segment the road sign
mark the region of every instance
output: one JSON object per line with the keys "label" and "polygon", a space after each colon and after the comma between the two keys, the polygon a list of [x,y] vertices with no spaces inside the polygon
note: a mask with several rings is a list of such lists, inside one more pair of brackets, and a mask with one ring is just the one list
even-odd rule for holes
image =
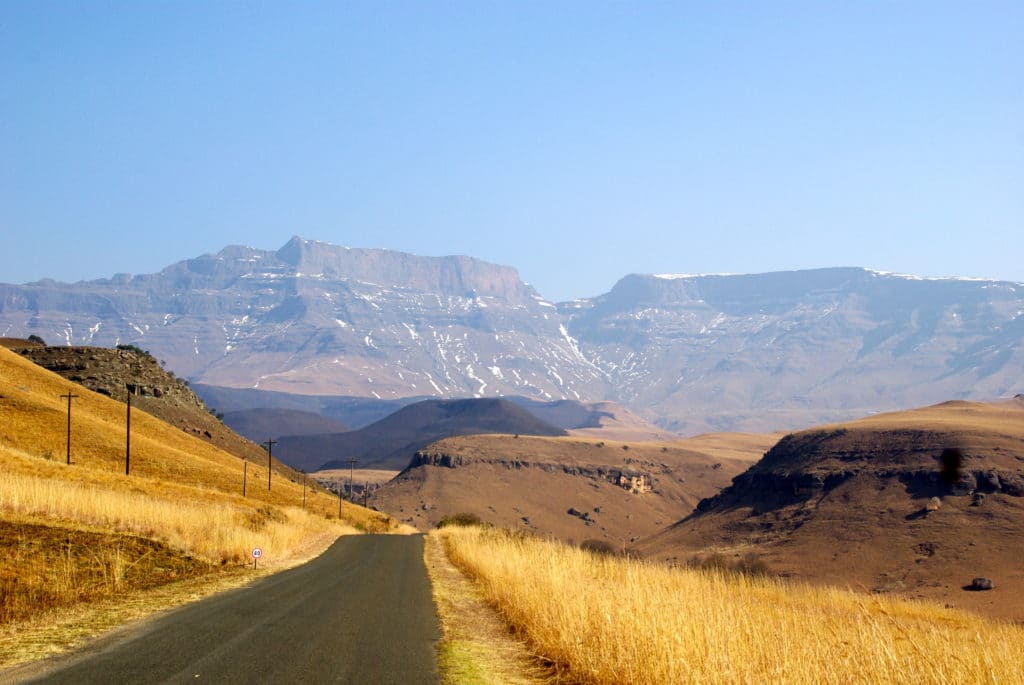
{"label": "road sign", "polygon": [[253,549],[251,554],[254,559],[258,559],[262,556],[263,552],[261,548],[258,547]]}

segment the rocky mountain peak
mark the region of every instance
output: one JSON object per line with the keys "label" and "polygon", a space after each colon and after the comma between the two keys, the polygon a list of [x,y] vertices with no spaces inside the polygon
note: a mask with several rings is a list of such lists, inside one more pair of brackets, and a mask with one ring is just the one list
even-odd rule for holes
{"label": "rocky mountain peak", "polygon": [[683,434],[728,430],[771,431],[853,418],[867,413],[954,399],[1009,397],[1024,383],[1024,285],[1007,282],[917,278],[850,267],[745,275],[627,275],[606,294],[557,306],[545,300],[511,268],[464,256],[424,257],[389,250],[349,248],[294,237],[277,251],[236,246],[169,266],[159,273],[69,285],[50,280],[18,286],[0,284],[0,336],[40,335],[50,343],[104,345],[132,343],[154,351],[177,372],[205,384],[315,394],[384,398],[522,395],[536,399],[612,400],[629,406],[664,429]]}

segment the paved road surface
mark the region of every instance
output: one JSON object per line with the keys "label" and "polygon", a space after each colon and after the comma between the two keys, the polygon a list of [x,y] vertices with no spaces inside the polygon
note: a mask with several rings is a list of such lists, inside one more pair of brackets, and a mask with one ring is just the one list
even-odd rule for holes
{"label": "paved road surface", "polygon": [[174,611],[109,644],[100,643],[83,652],[48,663],[27,682],[88,684],[135,683],[306,683],[401,684],[438,683],[434,645],[440,634],[423,561],[422,536],[344,536],[322,555],[308,564],[263,579],[248,587],[221,594]]}

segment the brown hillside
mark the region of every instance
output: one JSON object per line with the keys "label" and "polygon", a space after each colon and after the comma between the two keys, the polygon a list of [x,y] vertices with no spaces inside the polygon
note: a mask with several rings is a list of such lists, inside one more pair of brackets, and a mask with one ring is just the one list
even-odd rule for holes
{"label": "brown hillside", "polygon": [[154,357],[138,349],[113,349],[83,346],[12,346],[13,350],[38,365],[88,389],[122,402],[131,394],[133,406],[231,454],[259,463],[266,462],[266,453],[262,447],[238,435],[216,418],[213,413],[191,390],[186,381],[165,370]]}
{"label": "brown hillside", "polygon": [[[713,551],[730,556],[758,552],[773,570],[789,577],[938,601],[1003,618],[1024,619],[1024,401],[995,404],[951,402],[911,411],[879,415],[845,424],[829,425],[784,437],[759,461],[719,494],[700,503],[695,513],[637,545],[643,555],[679,563]],[[975,577],[988,577],[996,584],[992,591],[965,591]],[[937,510],[927,511],[933,497],[941,502]]]}
{"label": "brown hillside", "polygon": [[[496,525],[526,530],[578,542],[599,538],[619,548],[655,531],[690,511],[700,499],[718,491],[749,464],[749,460],[711,455],[688,447],[685,441],[670,443],[625,443],[573,437],[545,437],[498,435],[482,435],[443,439],[419,451],[408,469],[374,493],[370,501],[374,506],[422,529],[434,527],[443,517],[466,511]],[[765,446],[759,446],[755,454],[760,455]]]}

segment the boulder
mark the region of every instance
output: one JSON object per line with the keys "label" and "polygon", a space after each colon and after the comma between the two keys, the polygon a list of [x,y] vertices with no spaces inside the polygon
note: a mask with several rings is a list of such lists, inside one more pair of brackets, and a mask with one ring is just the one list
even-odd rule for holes
{"label": "boulder", "polygon": [[967,588],[973,591],[985,591],[994,589],[994,584],[991,579],[984,577],[975,577]]}

